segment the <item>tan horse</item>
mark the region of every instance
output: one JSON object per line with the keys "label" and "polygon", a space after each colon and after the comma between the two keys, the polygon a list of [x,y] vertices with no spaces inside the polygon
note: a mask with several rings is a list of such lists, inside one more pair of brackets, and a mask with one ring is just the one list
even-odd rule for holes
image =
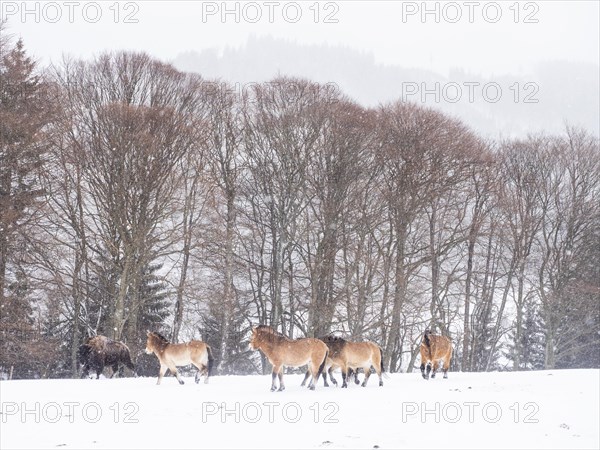
{"label": "tan horse", "polygon": [[[379,377],[379,386],[383,386],[383,382],[382,378],[384,371],[382,352],[381,348],[376,344],[370,341],[362,342],[357,342],[347,341],[341,338],[332,336],[327,336],[320,339],[328,345],[329,353],[326,363],[332,384],[337,385],[337,382],[333,376],[332,371],[337,368],[341,368],[343,381],[342,388],[347,388],[347,381],[352,373],[356,384],[360,384],[357,377],[357,369],[362,368],[365,374],[362,386],[366,386],[371,373],[371,366],[373,366]],[[327,386],[327,382],[323,373],[325,381],[325,386]]]}
{"label": "tan horse", "polygon": [[[329,387],[327,379],[327,375],[329,375],[330,381],[336,386],[338,385],[337,381],[333,376],[333,371],[340,366],[333,361],[337,359],[341,351],[342,347],[346,345],[347,341],[340,337],[328,335],[324,337],[318,338],[328,346],[329,352],[322,375],[325,387]],[[355,383],[359,384],[358,377],[357,379],[355,368],[350,367],[348,370],[347,378],[354,378]],[[300,386],[304,386],[310,375],[308,369]]]}
{"label": "tan horse", "polygon": [[194,340],[186,343],[174,344],[170,343],[166,338],[158,333],[147,331],[147,340],[145,352],[148,354],[154,353],[159,360],[160,364],[159,374],[157,383],[158,385],[168,368],[175,376],[180,384],[184,384],[177,371],[177,367],[192,364],[198,369],[195,378],[195,382],[198,383],[201,375],[205,375],[205,379],[204,383],[207,383],[211,372],[214,359],[212,355],[211,348],[205,342]]}
{"label": "tan horse", "polygon": [[360,342],[354,342],[348,341],[341,349],[339,353],[332,358],[333,363],[341,368],[342,372],[342,388],[347,387],[347,377],[349,368],[362,368],[364,372],[365,376],[361,386],[366,387],[371,373],[371,365],[374,368],[379,378],[379,386],[383,386],[383,381],[382,377],[385,370],[384,368],[382,350],[378,345],[370,341]]}
{"label": "tan horse", "polygon": [[420,369],[424,379],[428,380],[431,372],[431,378],[435,378],[436,371],[438,370],[440,361],[443,361],[443,366],[444,378],[447,378],[447,372],[449,368],[453,350],[451,340],[444,336],[431,334],[430,330],[426,330],[424,334],[420,349],[421,362]]}
{"label": "tan horse", "polygon": [[283,380],[283,366],[297,367],[308,365],[309,370],[312,375],[312,379],[309,385],[309,389],[314,390],[319,377],[324,367],[328,353],[328,349],[326,344],[318,339],[310,338],[305,338],[292,340],[274,330],[270,326],[260,325],[252,329],[252,336],[250,341],[250,345],[253,350],[260,350],[266,356],[273,367],[272,372],[272,381],[271,392],[276,390],[276,379],[279,378],[279,391],[283,391],[285,387]]}

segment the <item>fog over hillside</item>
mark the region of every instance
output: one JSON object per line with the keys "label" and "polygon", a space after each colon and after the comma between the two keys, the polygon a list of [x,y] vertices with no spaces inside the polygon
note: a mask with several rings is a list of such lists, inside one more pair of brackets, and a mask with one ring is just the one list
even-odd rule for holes
{"label": "fog over hillside", "polygon": [[250,37],[245,45],[237,48],[229,47],[222,51],[215,49],[182,52],[171,61],[178,69],[199,73],[207,79],[219,78],[235,84],[237,90],[247,83],[267,81],[278,75],[297,76],[325,83],[334,83],[345,93],[363,105],[371,107],[400,98],[434,107],[460,118],[480,133],[493,138],[522,136],[539,131],[562,130],[565,123],[581,126],[598,134],[600,119],[599,66],[592,63],[559,60],[536,64],[529,74],[500,73],[487,76],[471,73],[459,68],[450,70],[449,76],[412,66],[410,59],[400,66],[378,64],[373,54],[342,46],[320,45],[304,45],[286,40],[267,37]]}

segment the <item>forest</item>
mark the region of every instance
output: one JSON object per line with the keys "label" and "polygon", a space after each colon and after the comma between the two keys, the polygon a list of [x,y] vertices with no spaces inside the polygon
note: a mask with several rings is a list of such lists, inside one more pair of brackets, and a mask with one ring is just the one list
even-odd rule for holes
{"label": "forest", "polygon": [[496,141],[483,138],[459,120],[425,106],[400,100],[366,109],[331,85],[285,76],[235,89],[225,82],[183,72],[144,53],[122,52],[103,53],[90,60],[65,59],[59,64],[43,68],[30,57],[23,42],[1,34],[0,51],[0,376],[14,378],[79,377],[77,350],[85,338],[101,334],[128,344],[139,374],[155,375],[156,360],[143,354],[147,330],[158,331],[174,342],[201,338],[214,349],[216,374],[261,374],[269,363],[247,347],[252,326],[267,324],[292,338],[333,334],[352,340],[372,340],[382,347],[385,366],[391,372],[411,372],[417,367],[421,337],[427,328],[451,338],[454,348],[452,371],[523,370],[600,367],[600,150],[598,136],[565,121],[565,128]]}

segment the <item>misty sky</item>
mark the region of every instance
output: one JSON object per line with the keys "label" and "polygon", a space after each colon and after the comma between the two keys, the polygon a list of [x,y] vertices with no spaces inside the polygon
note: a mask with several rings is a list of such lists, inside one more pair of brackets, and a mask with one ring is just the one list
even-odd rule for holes
{"label": "misty sky", "polygon": [[[8,21],[8,32],[23,38],[27,49],[43,63],[60,60],[62,54],[87,58],[109,49],[143,50],[168,62],[185,51],[242,46],[250,36],[269,36],[307,44],[340,45],[373,54],[377,63],[426,69],[445,74],[455,67],[474,74],[489,75],[508,73],[526,73],[538,62],[563,60],[599,64],[599,1],[475,2],[393,2],[373,1],[299,2],[300,9],[292,2],[168,2],[164,1],[110,2],[41,2],[1,1],[2,17]],[[223,17],[223,6],[232,12]],[[431,12],[423,17],[423,6]]]}

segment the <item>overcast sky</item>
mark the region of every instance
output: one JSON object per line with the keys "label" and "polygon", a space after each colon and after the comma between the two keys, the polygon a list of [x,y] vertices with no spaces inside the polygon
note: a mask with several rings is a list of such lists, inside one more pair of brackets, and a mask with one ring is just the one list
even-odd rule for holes
{"label": "overcast sky", "polygon": [[[373,54],[377,63],[429,69],[445,75],[454,67],[485,76],[507,73],[526,73],[538,62],[562,60],[599,64],[599,1],[584,1],[488,2],[484,1],[464,2],[346,1],[324,2],[172,2],[160,1],[112,2],[41,2],[1,1],[1,16],[8,21],[8,31],[23,38],[27,49],[42,62],[58,61],[63,53],[78,57],[88,58],[106,49],[128,49],[143,50],[164,60],[172,60],[180,53],[187,51],[242,46],[250,36],[270,36],[308,44],[343,45]],[[224,9],[231,11],[223,16]]]}

